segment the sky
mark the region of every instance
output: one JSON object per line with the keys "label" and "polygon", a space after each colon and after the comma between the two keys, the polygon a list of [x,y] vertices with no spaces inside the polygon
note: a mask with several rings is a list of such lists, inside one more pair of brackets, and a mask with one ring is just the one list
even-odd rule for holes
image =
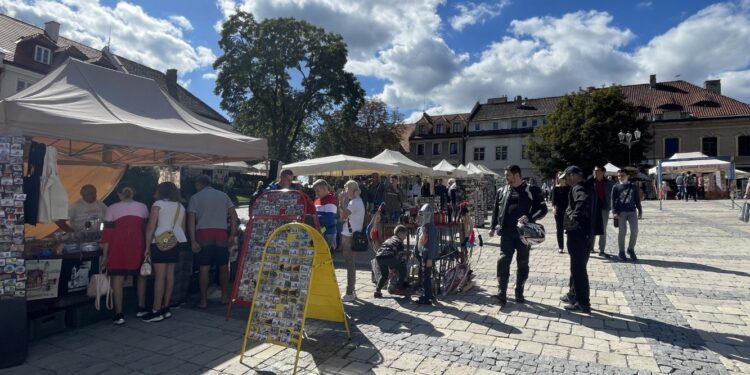
{"label": "sky", "polygon": [[591,86],[646,83],[650,74],[656,74],[659,82],[680,79],[702,86],[705,79],[721,79],[723,94],[750,103],[750,0],[716,2],[692,0],[612,1],[576,0],[479,0],[473,1],[417,0],[152,0],[113,1],[109,0],[0,0],[0,12],[40,26],[53,19],[61,23],[61,34],[99,49],[108,42],[115,53],[162,71],[176,67],[180,83],[218,111],[220,99],[214,94],[215,74],[211,64],[222,52],[218,47],[220,24],[238,9],[251,12],[259,19],[293,16],[342,35],[350,50],[346,69],[356,74],[368,96],[381,99],[404,114],[408,120],[416,120],[425,109],[430,115],[469,112],[475,102],[505,95],[530,97],[557,96]]}

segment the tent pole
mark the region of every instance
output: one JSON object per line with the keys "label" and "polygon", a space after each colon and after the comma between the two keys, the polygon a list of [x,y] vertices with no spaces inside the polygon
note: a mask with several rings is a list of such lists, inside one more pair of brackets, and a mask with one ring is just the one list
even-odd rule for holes
{"label": "tent pole", "polygon": [[659,195],[659,210],[661,211],[663,210],[662,203],[663,199],[662,198],[662,183],[663,179],[662,172],[662,161],[660,160],[657,167],[657,179]]}

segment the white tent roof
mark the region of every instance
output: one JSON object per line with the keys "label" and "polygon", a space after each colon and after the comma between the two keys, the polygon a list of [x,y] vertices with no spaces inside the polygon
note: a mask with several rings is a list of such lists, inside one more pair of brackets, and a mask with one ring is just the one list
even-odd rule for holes
{"label": "white tent roof", "polygon": [[300,162],[284,165],[284,169],[289,169],[293,171],[295,175],[316,176],[328,175],[331,176],[350,176],[363,175],[372,173],[395,174],[401,173],[398,166],[379,162],[369,159],[340,154],[337,155],[307,160]]}
{"label": "white tent roof", "polygon": [[466,171],[459,170],[446,160],[444,159],[433,168],[433,175],[436,177],[463,177],[467,175]]}
{"label": "white tent roof", "polygon": [[476,165],[471,162],[469,162],[466,167],[469,171],[469,174],[475,176],[480,176],[484,174],[485,172]]}
{"label": "white tent roof", "polygon": [[400,170],[401,173],[406,174],[420,175],[433,176],[433,169],[413,161],[399,152],[390,150],[385,150],[371,159],[374,161],[397,166]]}
{"label": "white tent roof", "polygon": [[471,169],[466,166],[462,164],[461,164],[455,169],[465,172],[467,175],[467,177],[474,178],[478,177],[477,176],[476,172],[471,170]]}
{"label": "white tent roof", "polygon": [[71,58],[34,85],[0,102],[0,131],[32,137],[39,142],[55,145],[61,153],[60,159],[101,163],[148,165],[169,163],[174,165],[201,164],[231,161],[265,159],[267,155],[267,140],[248,137],[213,125],[182,107],[160,88],[153,80],[120,72],[75,60]]}
{"label": "white tent roof", "polygon": [[609,176],[616,176],[618,171],[621,169],[611,163],[608,163],[604,166],[605,170],[605,174]]}
{"label": "white tent roof", "polygon": [[485,173],[483,174],[495,176],[499,176],[499,174],[493,171],[487,167],[481,164],[476,164],[477,167]]}
{"label": "white tent roof", "polygon": [[[670,174],[686,172],[687,171],[699,173],[708,173],[721,170],[728,171],[732,163],[725,161],[710,157],[700,152],[690,152],[688,153],[676,153],[666,161],[662,161],[662,174]],[[649,168],[649,174],[656,174],[657,167]],[[693,160],[683,160],[685,159],[695,159]]]}

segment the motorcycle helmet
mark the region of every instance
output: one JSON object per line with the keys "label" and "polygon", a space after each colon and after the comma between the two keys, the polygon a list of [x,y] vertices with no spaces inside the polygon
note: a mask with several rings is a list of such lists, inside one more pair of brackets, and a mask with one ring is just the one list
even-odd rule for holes
{"label": "motorcycle helmet", "polygon": [[517,228],[522,242],[528,246],[541,244],[545,239],[545,228],[540,224],[530,222],[525,224],[518,224]]}
{"label": "motorcycle helmet", "polygon": [[433,222],[434,211],[433,207],[429,204],[424,204],[420,209],[417,216],[417,224],[421,226]]}

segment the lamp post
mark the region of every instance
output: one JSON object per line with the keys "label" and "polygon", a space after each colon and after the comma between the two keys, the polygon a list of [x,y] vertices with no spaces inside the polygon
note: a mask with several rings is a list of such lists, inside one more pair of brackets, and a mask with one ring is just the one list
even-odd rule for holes
{"label": "lamp post", "polygon": [[621,144],[628,146],[628,165],[632,165],[631,158],[631,151],[632,145],[638,143],[641,137],[641,132],[637,129],[631,134],[630,132],[624,133],[621,130],[618,134],[618,137]]}

